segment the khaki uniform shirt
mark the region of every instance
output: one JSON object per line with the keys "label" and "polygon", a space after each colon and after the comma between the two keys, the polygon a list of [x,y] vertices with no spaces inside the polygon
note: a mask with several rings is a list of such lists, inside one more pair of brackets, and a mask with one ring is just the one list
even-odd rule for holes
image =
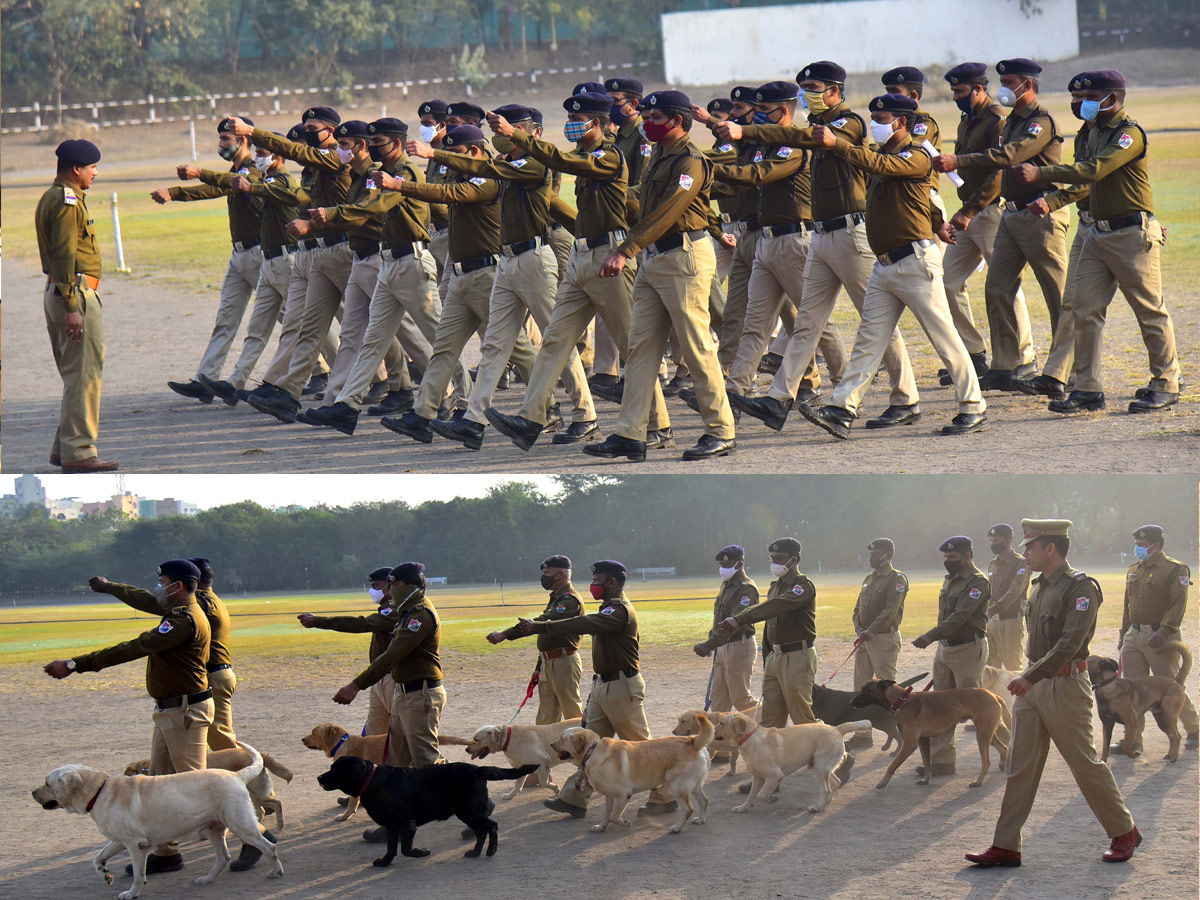
{"label": "khaki uniform shirt", "polygon": [[302,165],[301,185],[309,195],[310,204],[301,208],[301,216],[307,219],[307,208],[328,207],[339,205],[345,201],[349,190],[352,172],[349,166],[341,162],[335,147],[313,148],[304,143],[290,141],[264,129],[255,127],[252,140],[255,145],[264,147],[276,154],[295,161]]}
{"label": "khaki uniform shirt", "polygon": [[665,237],[681,232],[703,231],[709,228],[710,194],[712,179],[712,165],[686,135],[668,150],[664,151],[662,143],[655,144],[652,154],[644,172],[639,190],[640,220],[619,248],[619,252],[632,259],[649,245]]}
{"label": "khaki uniform shirt", "polygon": [[262,176],[249,157],[244,162],[233,164],[228,172],[221,173],[209,170],[200,170],[199,185],[175,186],[168,189],[172,200],[184,202],[225,197],[227,201],[228,217],[231,240],[235,242],[254,240],[260,237],[262,201],[251,193],[238,192],[219,186],[220,179],[227,175],[240,175],[253,182],[262,181]]}
{"label": "khaki uniform shirt", "polygon": [[[913,140],[919,144],[927,139],[940,153],[941,147],[941,137],[940,128],[933,116],[919,107],[915,114],[915,120],[912,130]],[[935,182],[934,188],[938,187]]]}
{"label": "khaki uniform shirt", "polygon": [[909,588],[907,575],[894,569],[890,562],[869,573],[863,583],[851,618],[856,631],[869,631],[873,634],[889,633],[899,628],[903,617],[904,604]]}
{"label": "khaki uniform shirt", "polygon": [[[383,249],[403,248],[417,241],[426,241],[429,235],[430,213],[428,204],[398,191],[379,191],[369,199],[357,204],[348,203],[326,211],[330,222],[348,223],[383,216],[380,240]],[[382,168],[389,174],[404,181],[419,184],[425,179],[423,173],[415,167],[407,156],[402,154],[398,159]],[[368,189],[373,180],[368,172],[366,179]]]}
{"label": "khaki uniform shirt", "polygon": [[500,250],[500,186],[496,179],[456,174],[456,180],[448,183],[425,183],[401,182],[400,192],[433,203],[445,203],[448,209],[449,249],[451,262],[462,262],[484,256],[498,254]]}
{"label": "khaki uniform shirt", "polygon": [[1038,575],[1031,583],[1030,604],[1025,618],[1028,637],[1027,656],[1030,662],[1022,676],[1033,683],[1052,677],[1072,661],[1086,659],[1089,653],[1088,644],[1094,634],[1100,602],[1100,593],[1093,581],[1084,573],[1072,569],[1065,563],[1053,576]]}
{"label": "khaki uniform shirt", "polygon": [[[231,623],[227,610],[220,598],[209,589],[198,589],[196,593],[197,603],[208,622],[210,633],[209,655],[207,665],[213,667],[220,665],[232,665],[230,649]],[[130,607],[154,616],[162,616],[162,609],[157,600],[154,592],[132,585],[108,581],[103,592],[115,597]]]}
{"label": "khaki uniform shirt", "polygon": [[77,274],[86,274],[99,278],[101,274],[101,262],[93,225],[86,205],[84,192],[57,179],[39,200],[35,215],[35,225],[43,272],[48,275],[68,312],[77,312],[79,308],[79,295],[76,284]]}
{"label": "khaki uniform shirt", "polygon": [[530,156],[522,156],[513,160],[479,158],[437,150],[434,159],[470,176],[498,179],[500,190],[500,241],[502,245],[517,243],[545,235],[550,225],[549,208],[551,193],[549,171],[542,163]]}
{"label": "khaki uniform shirt", "polygon": [[988,574],[991,596],[991,600],[987,610],[989,616],[994,615],[1001,619],[1013,619],[1023,615],[1031,573],[1023,556],[1010,547],[1005,551],[996,557],[989,563]]}
{"label": "khaki uniform shirt", "polygon": [[[716,140],[712,148],[703,152],[716,165],[731,165],[737,163],[738,151],[738,145],[734,142]],[[718,209],[722,215],[732,218],[737,206],[736,198],[733,194],[721,196],[714,189],[712,196],[716,201]]]}
{"label": "khaki uniform shirt", "polygon": [[[264,251],[275,251],[285,246],[294,249],[297,240],[286,231],[285,225],[290,221],[299,217],[301,208],[307,210],[310,199],[297,181],[284,169],[266,174],[261,180],[251,182],[249,193],[262,202],[260,225],[260,243]],[[217,186],[231,191],[235,173],[221,173],[216,182]]]}
{"label": "khaki uniform shirt", "polygon": [[369,662],[373,662],[387,649],[398,620],[395,608],[386,596],[374,612],[365,616],[336,616],[332,617],[314,616],[314,627],[344,633],[371,633],[369,649]]}
{"label": "khaki uniform shirt", "polygon": [[1190,568],[1184,564],[1161,553],[1156,558],[1137,562],[1129,568],[1126,578],[1121,634],[1132,624],[1170,627],[1178,631],[1185,614],[1190,583]]}
{"label": "khaki uniform shirt", "polygon": [[[546,609],[532,620],[538,622],[559,621],[583,616],[584,606],[571,584],[567,584],[561,591],[550,593]],[[578,634],[555,634],[544,632],[537,635],[537,649],[543,652],[558,649],[579,649],[582,637]],[[523,637],[518,627],[514,626],[502,632],[508,640],[514,640]]]}
{"label": "khaki uniform shirt", "polygon": [[602,600],[597,613],[580,615],[573,618],[535,623],[535,633],[557,635],[593,634],[592,649],[593,672],[600,675],[610,675],[618,672],[639,669],[639,631],[636,612],[624,594],[618,598]]}
{"label": "khaki uniform shirt", "polygon": [[[714,166],[714,180],[710,192],[710,196],[717,199],[719,208],[724,212],[729,211],[731,220],[740,222],[757,221],[760,189],[755,185],[737,184],[716,179]],[[749,165],[762,150],[758,144],[744,140],[737,145],[735,157],[728,164],[742,166]],[[721,164],[716,157],[710,154],[709,158],[716,164]]]}
{"label": "khaki uniform shirt", "polygon": [[385,213],[382,209],[371,206],[370,202],[379,196],[380,190],[366,173],[353,172],[347,195],[342,204],[326,208],[327,220],[325,224],[313,223],[311,233],[314,237],[339,232],[346,232],[351,250],[358,252],[378,251]]}
{"label": "khaki uniform shirt", "polygon": [[797,223],[812,220],[810,201],[811,185],[808,168],[809,154],[806,150],[794,147],[759,145],[748,165],[714,165],[714,177],[721,181],[737,185],[755,186],[759,188],[757,214],[761,225],[768,226]]}
{"label": "khaki uniform shirt", "polygon": [[[1004,108],[988,98],[982,108],[976,108],[972,115],[962,114],[958,127],[954,152],[960,158],[967,154],[986,151],[1001,146],[1004,118]],[[999,199],[1001,177],[1000,170],[980,167],[965,167],[959,173],[964,183],[956,189],[965,214],[974,217]]]}
{"label": "khaki uniform shirt", "polygon": [[933,238],[934,228],[941,225],[941,216],[932,205],[930,196],[932,160],[928,153],[916,143],[903,144],[891,150],[874,150],[855,146],[839,137],[832,152],[855,167],[868,173],[866,231],[869,245],[876,255],[886,254],[914,241]]}
{"label": "khaki uniform shirt", "polygon": [[742,611],[734,617],[740,626],[761,621],[767,621],[765,636],[767,642],[775,647],[800,641],[815,641],[815,628],[816,590],[812,582],[802,573],[786,574],[770,584],[766,601]]}
{"label": "khaki uniform shirt", "polygon": [[1008,201],[1019,201],[1032,199],[1045,190],[1045,186],[1017,184],[1010,171],[1010,167],[1027,162],[1039,166],[1055,166],[1060,162],[1062,139],[1050,114],[1035,101],[1021,111],[1013,110],[1005,120],[1000,146],[959,156],[958,165],[959,169],[981,168],[1001,171],[1001,194]]}
{"label": "khaki uniform shirt", "polygon": [[1039,171],[1045,180],[1077,184],[1090,185],[1090,211],[1097,220],[1107,220],[1140,212],[1153,213],[1153,201],[1146,158],[1147,138],[1140,126],[1126,114],[1122,107],[1104,125],[1095,124],[1087,131],[1085,157],[1071,165],[1056,165],[1042,166]]}
{"label": "khaki uniform shirt", "polygon": [[579,237],[598,237],[615,230],[624,230],[628,227],[626,198],[628,183],[628,166],[612,140],[606,137],[594,150],[584,150],[576,146],[565,153],[549,142],[536,138],[518,129],[513,136],[513,142],[531,157],[541,162],[556,172],[564,172],[575,176],[576,209],[572,232]]}
{"label": "khaki uniform shirt", "polygon": [[[450,183],[456,180],[457,173],[452,173],[448,167],[429,158],[426,165],[425,178],[427,182],[437,184]],[[431,225],[434,230],[440,230],[448,227],[449,219],[447,207],[443,204],[430,204]],[[438,140],[430,145],[435,148],[440,148],[442,142]]]}
{"label": "khaki uniform shirt", "polygon": [[759,590],[755,582],[745,572],[744,568],[739,570],[727,580],[723,582],[714,605],[714,625],[708,636],[708,641],[711,645],[716,646],[755,635],[754,624],[747,623],[740,626],[735,632],[728,633],[720,625],[726,618],[735,617],[740,613],[759,604],[760,598]]}
{"label": "khaki uniform shirt", "polygon": [[938,624],[925,635],[931,639],[959,643],[963,643],[985,634],[987,621],[986,611],[991,593],[987,577],[972,563],[970,568],[953,575],[946,574],[939,596],[939,613]]}
{"label": "khaki uniform shirt", "polygon": [[416,590],[389,615],[396,620],[388,646],[353,682],[361,691],[376,683],[386,674],[391,674],[397,684],[418,680],[440,680],[442,676],[439,653],[440,639],[440,623],[435,611],[422,590]]}
{"label": "khaki uniform shirt", "polygon": [[625,159],[629,171],[628,183],[630,187],[640,185],[646,165],[652,154],[655,145],[641,134],[639,128],[643,119],[638,113],[626,120],[619,128],[614,142]]}
{"label": "khaki uniform shirt", "polygon": [[[1044,197],[1051,212],[1069,205],[1075,203],[1079,211],[1086,212],[1090,210],[1090,185],[1068,184],[1053,191],[1047,192]],[[1088,159],[1088,136],[1090,129],[1090,123],[1081,122],[1073,143],[1073,159],[1077,163]]]}

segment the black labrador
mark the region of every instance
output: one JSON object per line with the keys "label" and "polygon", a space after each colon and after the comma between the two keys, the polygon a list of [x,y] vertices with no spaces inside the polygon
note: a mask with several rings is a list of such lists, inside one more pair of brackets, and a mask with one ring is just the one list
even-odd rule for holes
{"label": "black labrador", "polygon": [[[831,689],[815,684],[812,691],[812,708],[815,715],[826,724],[835,726],[865,719],[870,720],[873,728],[883,731],[887,736],[887,740],[881,749],[886,752],[895,740],[898,748],[901,741],[893,713],[886,708],[874,706],[863,709],[855,709],[852,705],[853,699],[858,695],[858,691],[842,691]],[[898,686],[906,687],[926,677],[927,671],[903,682]]]}
{"label": "black labrador", "polygon": [[395,859],[398,842],[401,854],[408,857],[426,857],[430,851],[412,847],[417,827],[432,821],[449,819],[454,814],[474,832],[476,844],[463,855],[472,859],[480,856],[485,836],[488,840],[487,857],[496,854],[499,826],[487,815],[488,799],[487,782],[521,778],[538,770],[536,763],[515,768],[479,766],[461,762],[414,768],[379,765],[358,757],[345,756],[334,760],[329,771],[318,776],[318,782],[325,791],[339,790],[351,796],[357,796],[371,818],[387,830],[387,850],[384,856],[373,861],[375,867],[386,867]]}

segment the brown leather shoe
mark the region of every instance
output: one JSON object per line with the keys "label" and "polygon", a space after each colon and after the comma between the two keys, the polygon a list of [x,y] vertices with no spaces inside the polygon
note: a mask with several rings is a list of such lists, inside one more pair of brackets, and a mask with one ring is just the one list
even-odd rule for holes
{"label": "brown leather shoe", "polygon": [[62,465],[61,457],[54,454],[50,454],[49,459],[49,464],[54,467],[61,467]]}
{"label": "brown leather shoe", "polygon": [[1129,860],[1132,856],[1136,847],[1142,843],[1142,836],[1136,826],[1130,832],[1112,839],[1109,849],[1103,855],[1103,860],[1109,862],[1123,862]]}
{"label": "brown leather shoe", "polygon": [[117,460],[102,460],[97,456],[71,462],[62,462],[62,473],[84,473],[110,471],[117,470],[119,466]]}
{"label": "brown leather shoe", "polygon": [[1020,852],[997,847],[993,845],[981,853],[965,853],[965,859],[980,867],[1016,867],[1021,865],[1021,856]]}

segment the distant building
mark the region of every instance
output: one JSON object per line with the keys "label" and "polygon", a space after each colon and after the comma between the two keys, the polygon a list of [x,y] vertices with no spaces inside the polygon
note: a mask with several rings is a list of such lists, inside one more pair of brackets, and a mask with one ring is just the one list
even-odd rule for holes
{"label": "distant building", "polygon": [[150,499],[140,498],[138,502],[138,511],[140,519],[152,519],[157,517],[157,501]]}
{"label": "distant building", "polygon": [[198,504],[186,501],[180,501],[181,514],[189,517],[198,515],[200,511]]}
{"label": "distant building", "polygon": [[21,508],[17,503],[15,494],[0,495],[0,518],[5,518],[16,517]]}
{"label": "distant building", "polygon": [[73,498],[50,499],[46,505],[49,517],[54,520],[63,521],[77,520],[81,517],[84,504],[80,501]]}
{"label": "distant building", "polygon": [[85,502],[81,504],[80,516],[102,516],[110,511],[110,505],[109,501],[98,501],[96,502]]}
{"label": "distant building", "polygon": [[139,518],[139,497],[127,491],[124,493],[112,496],[109,505],[109,509],[116,512],[123,518],[135,519]]}
{"label": "distant building", "polygon": [[29,474],[19,475],[15,480],[15,493],[16,501],[19,507],[34,505],[42,507],[46,506],[46,495],[45,490],[37,476]]}

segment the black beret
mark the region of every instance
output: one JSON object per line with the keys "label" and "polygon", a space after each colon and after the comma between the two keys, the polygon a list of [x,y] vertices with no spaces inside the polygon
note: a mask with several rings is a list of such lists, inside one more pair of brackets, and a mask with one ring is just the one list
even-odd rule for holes
{"label": "black beret", "polygon": [[939,547],[939,552],[970,552],[974,549],[970,536],[958,535],[946,539]]}
{"label": "black beret", "polygon": [[404,122],[396,118],[389,117],[376,120],[368,124],[368,131],[372,134],[381,134],[391,136],[407,137],[408,131],[408,125]]}
{"label": "black beret", "polygon": [[159,575],[175,579],[191,579],[198,582],[201,576],[200,570],[190,559],[172,559],[159,564],[158,571]]}
{"label": "black beret", "polygon": [[764,103],[782,102],[797,99],[799,91],[796,82],[774,81],[764,84],[757,88],[754,95],[755,102]]}
{"label": "black beret", "polygon": [[359,120],[348,120],[339,125],[334,132],[335,138],[360,139],[364,139],[369,138],[370,134],[369,127],[365,121]]}
{"label": "black beret", "polygon": [[60,143],[56,149],[56,156],[64,163],[71,165],[79,165],[84,166],[98,163],[101,158],[100,149],[90,141],[79,139],[81,140],[67,140]]}
{"label": "black beret", "polygon": [[897,114],[906,114],[915,113],[920,106],[917,101],[905,95],[889,93],[872,98],[868,109],[873,113],[878,111],[889,112]]}
{"label": "black beret", "polygon": [[885,550],[890,552],[894,552],[895,548],[894,542],[888,537],[873,539],[867,546],[868,550]]}
{"label": "black beret", "polygon": [[592,93],[598,93],[603,94],[607,91],[603,83],[589,81],[576,84],[572,90],[571,94]]}
{"label": "black beret", "polygon": [[612,77],[605,80],[605,89],[609,92],[618,92],[628,94],[638,98],[642,98],[644,91],[644,87],[642,82],[636,78],[620,77]]}
{"label": "black beret", "polygon": [[592,575],[602,574],[622,577],[626,575],[626,567],[621,562],[613,560],[601,560],[593,563],[592,568]]}
{"label": "black beret", "polygon": [[419,586],[425,571],[424,565],[419,562],[405,562],[391,569],[387,577],[388,582],[396,582]]}
{"label": "black beret", "polygon": [[447,129],[442,138],[443,147],[457,146],[486,141],[484,135],[479,127],[472,125],[457,125]]}
{"label": "black beret", "polygon": [[981,62],[966,62],[955,66],[946,72],[944,78],[950,85],[965,84],[975,84],[986,85],[988,81],[986,64]]}
{"label": "black beret", "polygon": [[609,115],[612,107],[612,100],[603,92],[584,92],[569,97],[561,104],[568,113],[576,113],[590,115]]}
{"label": "black beret", "polygon": [[539,109],[535,107],[530,107],[530,118],[535,124],[542,125],[544,117],[543,112]]}
{"label": "black beret", "polygon": [[1141,526],[1131,534],[1137,540],[1144,540],[1151,543],[1163,543],[1164,537],[1164,532],[1162,526],[1150,524]]}
{"label": "black beret", "polygon": [[1002,75],[1007,74],[1029,76],[1038,76],[1042,71],[1042,67],[1031,59],[1025,58],[1014,58],[1000,61],[996,67],[997,72]]}
{"label": "black beret", "polygon": [[720,562],[728,566],[739,561],[744,560],[745,555],[745,551],[743,547],[739,545],[729,545],[720,550],[715,557],[716,561]]}
{"label": "black beret", "polygon": [[684,92],[669,90],[651,92],[638,106],[638,110],[649,110],[656,109],[668,112],[692,114],[692,104],[689,97]]}
{"label": "black beret", "polygon": [[511,123],[532,120],[532,110],[530,107],[517,104],[508,104],[495,108],[492,112],[503,117]]}
{"label": "black beret", "polygon": [[833,83],[844,85],[846,78],[846,70],[841,66],[826,59],[808,64],[796,75],[796,82],[800,83],[807,79],[811,79],[827,83]]}
{"label": "black beret", "polygon": [[211,573],[213,568],[211,562],[208,558],[200,557],[193,558],[189,558],[189,562],[193,563],[197,568],[203,574],[206,570]]}
{"label": "black beret", "polygon": [[301,124],[293,125],[288,131],[286,135],[287,139],[296,142],[304,141],[303,135],[306,130],[302,123]]}
{"label": "black beret", "polygon": [[449,104],[447,108],[447,115],[462,118],[473,119],[477,121],[482,121],[485,115],[484,109],[472,103],[464,101],[457,101]]}
{"label": "black beret", "polygon": [[788,553],[791,555],[799,556],[802,551],[802,546],[800,541],[792,537],[782,537],[774,541],[769,545],[768,550],[771,553]]}
{"label": "black beret", "polygon": [[708,102],[706,109],[710,114],[719,112],[724,113],[730,113],[733,108],[733,101],[727,98],[716,98]]}
{"label": "black beret", "polygon": [[1110,90],[1125,90],[1126,86],[1125,77],[1119,71],[1112,69],[1098,69],[1083,74],[1083,88]]}
{"label": "black beret", "polygon": [[1001,536],[1011,538],[1014,533],[1012,526],[1006,523],[998,523],[990,528],[988,532],[988,537]]}
{"label": "black beret", "polygon": [[310,119],[318,119],[329,122],[336,126],[341,122],[340,116],[336,111],[329,107],[318,106],[307,109],[302,116],[302,122],[306,122]]}
{"label": "black beret", "polygon": [[445,101],[438,99],[433,99],[422,102],[418,109],[419,116],[431,115],[440,120],[446,117],[448,109],[448,105]]}
{"label": "black beret", "polygon": [[1084,71],[1072,77],[1068,84],[1068,91],[1081,91],[1085,89],[1084,80],[1086,78],[1090,75],[1090,72]]}
{"label": "black beret", "polygon": [[558,554],[547,557],[541,564],[542,569],[549,567],[565,569],[572,569],[572,564],[570,559],[564,555]]}
{"label": "black beret", "polygon": [[923,85],[926,81],[924,73],[918,68],[911,66],[901,66],[889,70],[883,74],[881,81],[884,86],[895,84]]}
{"label": "black beret", "polygon": [[369,582],[382,581],[387,581],[389,575],[393,568],[392,566],[384,566],[375,569],[368,574],[367,579]]}
{"label": "black beret", "polygon": [[743,85],[734,87],[730,93],[731,100],[753,104],[756,88]]}
{"label": "black beret", "polygon": [[[231,130],[230,119],[228,118],[224,118],[218,123],[217,130],[219,135]],[[240,119],[247,124],[253,126],[254,124],[253,120],[247,116],[239,116]]]}

